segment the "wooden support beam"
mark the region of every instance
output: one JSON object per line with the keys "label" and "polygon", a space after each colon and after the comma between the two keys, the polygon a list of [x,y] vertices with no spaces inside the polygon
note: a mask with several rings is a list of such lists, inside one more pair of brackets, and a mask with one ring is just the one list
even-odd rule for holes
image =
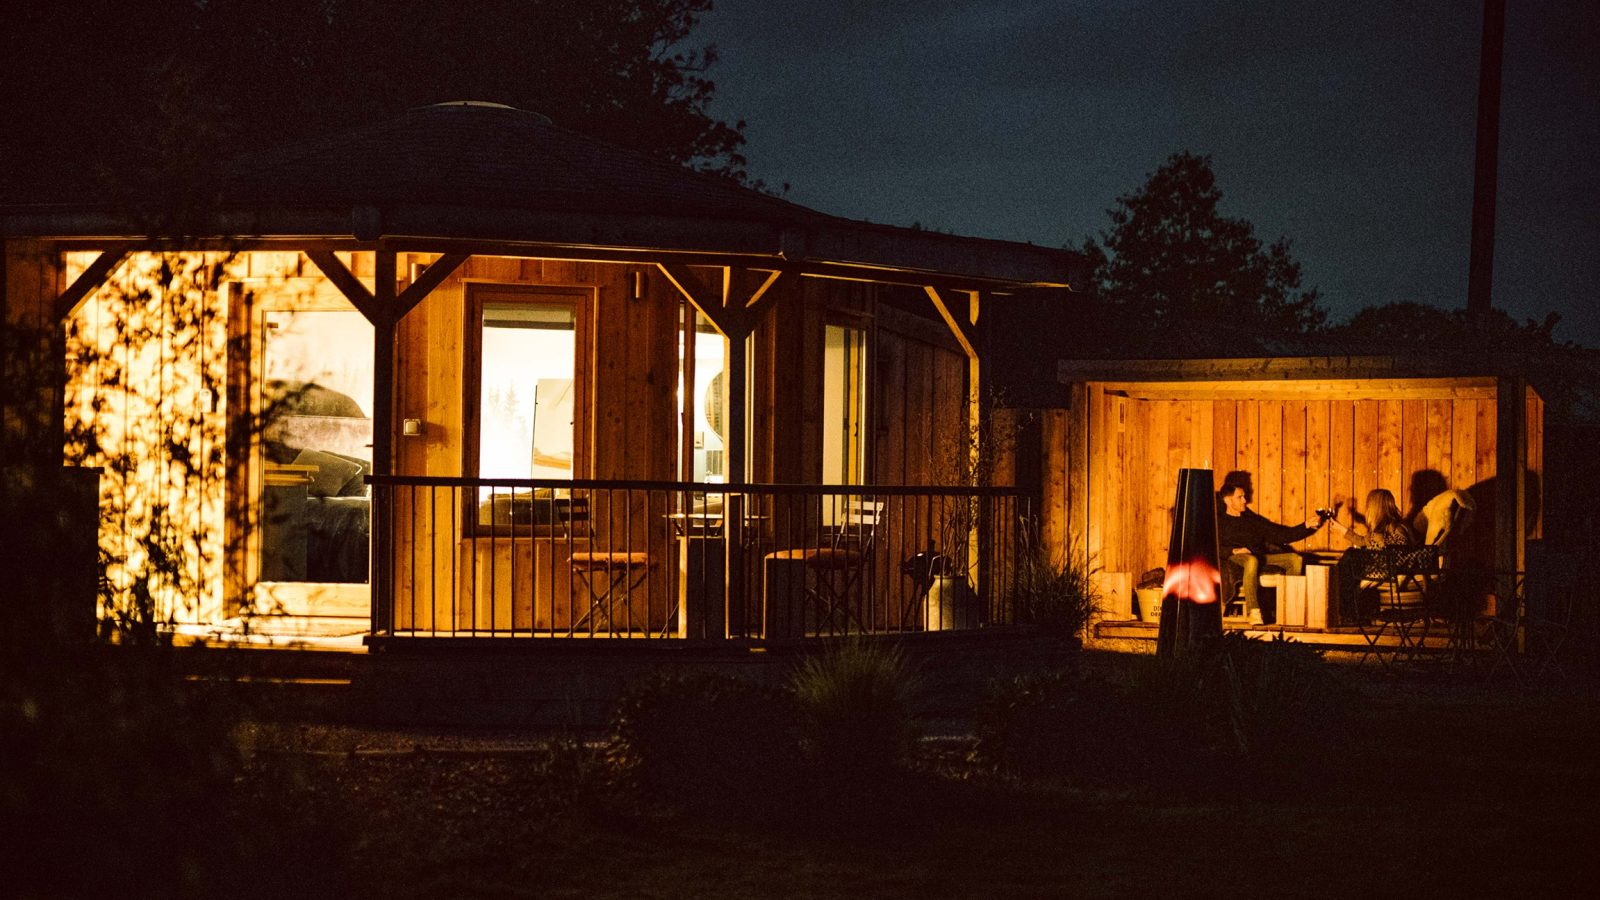
{"label": "wooden support beam", "polygon": [[720,333],[731,341],[741,340],[749,335],[759,322],[759,315],[753,313],[746,302],[728,303],[731,289],[731,269],[723,266],[723,283],[718,291],[709,288],[695,272],[685,265],[657,262],[657,267],[682,295],[706,316]]}
{"label": "wooden support beam", "polygon": [[418,275],[415,281],[397,296],[394,317],[397,320],[402,318],[470,258],[470,253],[449,253],[441,256]]}
{"label": "wooden support beam", "polygon": [[1168,382],[1090,381],[1103,387],[1108,394],[1142,400],[1253,400],[1276,399],[1305,400],[1360,400],[1403,399],[1442,400],[1495,399],[1494,379],[1421,379],[1375,378],[1374,379],[1280,380],[1249,381],[1245,380]]}
{"label": "wooden support beam", "polygon": [[70,317],[93,291],[100,287],[126,258],[128,251],[123,249],[105,250],[68,286],[56,300],[54,306],[54,313],[58,321],[62,321]]}
{"label": "wooden support beam", "polygon": [[973,299],[970,304],[968,315],[957,317],[937,286],[924,284],[924,289],[934,306],[969,359],[976,359],[978,355],[975,336],[977,315],[976,292],[971,292]]}
{"label": "wooden support beam", "polygon": [[[352,304],[374,325],[378,324],[380,313],[373,294],[338,258],[332,250],[305,250],[305,254]],[[391,281],[389,294],[393,295],[393,282]]]}
{"label": "wooden support beam", "polygon": [[[394,405],[396,370],[396,344],[399,316],[393,314],[396,308],[396,255],[393,250],[379,250],[375,253],[374,292],[368,296],[369,309],[363,311],[374,325],[374,369],[372,471],[379,475],[393,475]],[[393,540],[393,488],[380,488],[371,509],[371,626],[374,633],[387,633],[391,628],[395,596],[392,564]],[[355,277],[334,258],[333,265],[353,282]],[[328,273],[323,261],[313,260]],[[352,291],[345,292],[356,303]],[[365,291],[357,280],[355,285]]]}
{"label": "wooden support beam", "polygon": [[774,286],[799,276],[785,269],[769,270],[771,274],[746,297],[734,291],[734,269],[727,266],[720,267],[721,284],[715,291],[688,266],[669,263],[657,263],[657,267],[685,298],[706,317],[729,342],[729,368],[727,374],[729,414],[729,438],[727,444],[728,477],[729,483],[744,483],[747,449],[745,445],[746,363],[747,357],[746,340],[759,324],[764,313],[763,307],[779,294]]}
{"label": "wooden support beam", "polygon": [[760,306],[770,297],[778,296],[779,292],[773,290],[778,284],[782,283],[786,285],[799,277],[798,273],[787,269],[772,270],[766,280],[753,291],[751,295],[744,303],[745,310],[755,310]]}

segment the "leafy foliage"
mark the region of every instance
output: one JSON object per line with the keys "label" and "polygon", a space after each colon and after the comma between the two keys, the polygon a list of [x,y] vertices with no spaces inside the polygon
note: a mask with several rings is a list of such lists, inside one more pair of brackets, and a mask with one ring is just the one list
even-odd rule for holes
{"label": "leafy foliage", "polygon": [[1091,774],[1104,775],[1108,768],[1132,766],[1134,760],[1121,744],[1122,731],[1113,724],[1122,715],[1118,698],[1108,684],[1066,672],[1055,671],[1015,677],[996,684],[976,712],[972,761],[982,768],[1024,778],[1047,779],[1067,777],[1075,781],[1086,781]]}
{"label": "leafy foliage", "polygon": [[705,73],[716,58],[715,48],[689,45],[690,33],[711,0],[487,0],[456,10],[425,0],[147,0],[140,2],[80,1],[15,10],[0,40],[0,79],[12,100],[10,124],[0,141],[0,171],[14,174],[13,187],[69,183],[96,167],[114,183],[179,151],[200,159],[391,118],[409,108],[450,100],[486,100],[542,112],[561,126],[672,160],[742,177],[742,124],[717,120],[706,110],[715,86]]}
{"label": "leafy foliage", "polygon": [[1231,633],[1203,651],[1174,659],[1140,657],[1099,678],[1051,672],[999,684],[978,712],[974,761],[985,767],[1016,776],[1057,780],[1084,786],[1226,788],[1244,778],[1262,786],[1296,782],[1293,773],[1332,762],[1349,697],[1313,647],[1285,640],[1266,642]]}
{"label": "leafy foliage", "polygon": [[1115,343],[1119,355],[1207,356],[1236,355],[1260,349],[1274,339],[1305,333],[1321,326],[1325,317],[1315,289],[1301,289],[1302,272],[1286,238],[1264,246],[1247,220],[1223,216],[1218,209],[1222,197],[1208,157],[1182,152],[1171,155],[1136,192],[1119,197],[1108,213],[1113,228],[1096,239],[1088,238],[1082,249],[1092,266],[1089,281],[1106,320],[1100,340]]}

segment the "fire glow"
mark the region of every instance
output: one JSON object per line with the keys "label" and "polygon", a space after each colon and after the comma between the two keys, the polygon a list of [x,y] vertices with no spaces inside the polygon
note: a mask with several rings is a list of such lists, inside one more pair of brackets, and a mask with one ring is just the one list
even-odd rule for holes
{"label": "fire glow", "polygon": [[1200,604],[1209,604],[1217,601],[1220,587],[1220,571],[1205,559],[1197,557],[1185,562],[1167,566],[1163,587],[1164,595]]}

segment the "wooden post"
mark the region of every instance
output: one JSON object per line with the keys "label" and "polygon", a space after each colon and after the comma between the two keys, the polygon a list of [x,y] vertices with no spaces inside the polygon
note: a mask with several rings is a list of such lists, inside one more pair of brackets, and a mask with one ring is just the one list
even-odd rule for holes
{"label": "wooden post", "polygon": [[[373,303],[374,349],[373,442],[373,472],[379,475],[393,475],[395,349],[398,321],[395,315],[396,299],[396,258],[394,252],[379,249],[375,258]],[[374,491],[370,526],[372,530],[371,591],[371,626],[373,633],[388,633],[391,629],[394,604],[391,566],[393,490]]]}
{"label": "wooden post", "polygon": [[687,299],[680,298],[679,307],[682,320],[683,361],[680,376],[680,387],[683,399],[680,414],[680,465],[678,475],[680,481],[694,481],[694,419],[696,398],[694,393],[696,376],[697,310]]}
{"label": "wooden post", "polygon": [[[305,254],[374,327],[373,472],[378,475],[394,474],[395,355],[398,326],[404,315],[469,259],[469,253],[445,253],[420,273],[403,292],[397,293],[397,260],[395,251],[382,249],[375,252],[374,289],[370,292],[330,250],[307,250]],[[372,557],[370,561],[371,626],[374,633],[386,632],[392,627],[393,587],[390,568],[393,543],[391,493],[375,492],[370,524]]]}
{"label": "wooden post", "polygon": [[1491,308],[1491,300],[1496,209],[1499,129],[1504,34],[1505,0],[1485,0],[1482,26],[1476,131],[1473,200],[1470,239],[1468,298],[1469,318],[1481,327]]}
{"label": "wooden post", "polygon": [[[969,388],[968,409],[968,428],[971,442],[969,463],[973,476],[974,486],[982,488],[992,485],[992,469],[996,448],[992,431],[992,399],[986,381],[989,334],[988,324],[980,322],[981,292],[971,290],[968,294],[967,326],[970,330],[972,351],[968,358]],[[969,539],[969,560],[974,572],[978,594],[991,609],[998,607],[991,575],[993,570],[994,532],[993,498],[981,497],[976,504],[977,515],[973,519],[973,532]]]}
{"label": "wooden post", "polygon": [[[689,266],[659,262],[658,268],[689,302],[706,317],[729,342],[727,383],[728,431],[726,438],[727,483],[732,487],[747,483],[747,340],[759,323],[763,308],[777,293],[771,289],[785,278],[797,277],[791,272],[775,270],[747,297],[733,293],[733,270],[728,267],[719,267],[720,283],[717,289],[709,288]],[[727,591],[725,622],[734,622],[731,607],[743,604],[746,575],[743,559],[745,497],[741,494],[729,494],[724,499],[724,514]],[[688,343],[684,353],[693,354],[693,344]],[[686,405],[693,400],[686,394]]]}
{"label": "wooden post", "polygon": [[[1496,399],[1497,421],[1495,484],[1495,564],[1498,572],[1497,591],[1503,603],[1514,598],[1517,578],[1515,574],[1523,570],[1525,562],[1525,533],[1526,503],[1525,489],[1526,429],[1525,380],[1519,376],[1505,376],[1497,379]],[[1519,648],[1522,639],[1519,628]]]}

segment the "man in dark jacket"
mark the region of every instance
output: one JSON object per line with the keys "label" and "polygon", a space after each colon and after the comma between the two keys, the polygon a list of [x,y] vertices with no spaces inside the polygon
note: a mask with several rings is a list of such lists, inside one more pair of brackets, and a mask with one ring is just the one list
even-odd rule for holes
{"label": "man in dark jacket", "polygon": [[1265,567],[1276,567],[1290,575],[1303,575],[1304,559],[1287,546],[1315,533],[1324,521],[1320,515],[1312,514],[1303,525],[1288,526],[1275,523],[1249,509],[1250,500],[1245,486],[1226,483],[1219,493],[1222,509],[1218,519],[1219,550],[1224,554],[1225,600],[1233,595],[1230,585],[1237,584],[1251,624],[1264,624],[1258,603],[1258,577]]}

